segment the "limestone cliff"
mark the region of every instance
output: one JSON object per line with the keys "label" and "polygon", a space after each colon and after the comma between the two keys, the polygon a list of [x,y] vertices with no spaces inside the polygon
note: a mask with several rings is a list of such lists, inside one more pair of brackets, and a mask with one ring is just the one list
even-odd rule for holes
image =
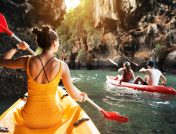
{"label": "limestone cliff", "polygon": [[[154,0],[148,0],[150,1],[144,0],[139,1],[135,0],[108,0],[110,1],[104,0],[95,0],[94,3],[94,9],[95,7],[94,13],[95,23],[95,27],[104,26],[104,25],[106,26],[105,29],[113,27],[115,27],[111,30],[117,30],[124,29],[135,28],[138,23],[138,22],[152,7]],[[112,25],[105,24],[106,22],[106,21],[112,24]]]}
{"label": "limestone cliff", "polygon": [[[102,34],[100,46],[107,46],[103,48],[106,53],[103,58],[107,59],[112,58],[118,62],[120,61],[119,56],[121,56],[120,52],[130,59],[141,64],[141,65],[148,60],[152,59],[156,61],[157,65],[162,71],[166,70],[165,66],[169,67],[171,62],[173,63],[171,65],[174,70],[175,63],[173,61],[174,53],[170,54],[172,58],[169,58],[169,53],[176,50],[175,48],[176,39],[176,35],[174,30],[176,22],[174,15],[176,11],[176,3],[171,0],[166,1],[164,0],[126,0],[108,0],[110,1],[102,0],[94,0],[94,19],[95,21],[94,26],[101,31]],[[163,49],[164,53],[165,51],[165,55],[161,53]],[[153,53],[157,49],[158,53]],[[164,66],[165,62],[167,64]],[[169,62],[168,60],[172,60]]]}
{"label": "limestone cliff", "polygon": [[[72,34],[69,36],[77,39],[69,43],[73,45],[72,52],[70,59],[66,60],[69,64],[70,62],[73,68],[76,64],[83,67],[87,65],[89,66],[93,65],[93,68],[110,66],[108,60],[110,58],[121,64],[124,60],[131,60],[138,63],[143,66],[147,60],[152,59],[156,61],[157,65],[162,71],[166,70],[163,65],[165,64],[165,58],[170,52],[175,51],[175,47],[173,47],[176,42],[176,35],[173,30],[176,26],[176,21],[174,15],[176,12],[176,3],[171,0],[107,0],[96,0],[91,2],[91,8],[92,17],[87,18],[93,20],[93,25],[97,31],[91,31],[82,26],[85,22],[80,19],[78,20],[80,24],[77,28],[81,31],[75,34],[70,31],[68,32]],[[164,59],[161,52],[164,51]],[[80,41],[84,39],[84,42]]]}

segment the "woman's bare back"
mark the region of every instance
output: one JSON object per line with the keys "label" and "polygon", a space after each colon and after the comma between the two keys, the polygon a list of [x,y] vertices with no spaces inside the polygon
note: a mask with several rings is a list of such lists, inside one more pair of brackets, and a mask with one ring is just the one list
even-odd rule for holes
{"label": "woman's bare back", "polygon": [[[53,80],[56,76],[58,74],[61,62],[59,62],[59,60],[57,58],[44,56],[39,55],[39,57],[37,56],[30,57],[29,64],[29,70],[30,74],[34,81],[35,80],[37,82],[42,84],[47,83]],[[43,67],[42,65],[43,62]],[[41,62],[40,60],[41,58]]]}

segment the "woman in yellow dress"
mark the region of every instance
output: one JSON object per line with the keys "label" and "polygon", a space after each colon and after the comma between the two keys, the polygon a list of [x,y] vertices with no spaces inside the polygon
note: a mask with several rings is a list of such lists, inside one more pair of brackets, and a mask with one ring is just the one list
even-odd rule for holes
{"label": "woman in yellow dress", "polygon": [[[48,26],[43,26],[42,29],[34,28],[32,32],[36,35],[38,44],[43,50],[41,54],[34,56],[26,56],[20,57],[16,59],[12,59],[13,55],[17,52],[17,49],[12,49],[5,54],[3,59],[0,60],[0,66],[15,69],[24,69],[26,70],[28,86],[28,98],[26,104],[22,108],[15,111],[14,116],[14,124],[15,122],[14,133],[17,134],[63,134],[68,133],[66,129],[68,129],[71,121],[67,121],[66,125],[62,121],[63,109],[61,105],[56,100],[56,94],[59,81],[61,77],[65,88],[72,98],[78,101],[82,102],[86,100],[87,94],[83,92],[78,91],[73,85],[70,76],[70,71],[67,64],[60,60],[54,57],[54,53],[58,51],[59,43],[57,33]],[[22,42],[17,45],[18,49],[25,50],[30,46],[26,43]],[[72,120],[71,118],[68,120]]]}

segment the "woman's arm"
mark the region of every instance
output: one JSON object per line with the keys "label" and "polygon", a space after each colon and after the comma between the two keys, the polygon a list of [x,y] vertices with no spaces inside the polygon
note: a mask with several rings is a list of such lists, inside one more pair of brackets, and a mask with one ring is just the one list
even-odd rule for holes
{"label": "woman's arm", "polygon": [[8,52],[5,53],[3,59],[11,59],[13,56],[17,51],[17,49],[15,48],[10,49]]}
{"label": "woman's arm", "polygon": [[167,81],[166,76],[165,78],[163,74],[161,74],[160,79],[162,80],[162,84],[164,84],[165,85]]}
{"label": "woman's arm", "polygon": [[73,85],[70,74],[70,71],[67,64],[63,62],[61,63],[62,65],[62,79],[64,86],[69,94],[70,94],[72,98],[76,100],[82,102],[83,100],[84,102],[87,97],[87,94],[83,92],[81,92]]}
{"label": "woman's arm", "polygon": [[[4,59],[0,59],[0,66],[13,69],[22,69],[25,68],[23,69],[27,68],[25,67],[26,65],[27,57],[20,57],[16,59],[12,59],[13,55],[17,52],[17,49],[13,48],[14,49],[11,49],[7,52],[5,54],[3,58]],[[22,42],[18,44],[17,47],[22,50],[25,50],[30,46],[24,42]]]}
{"label": "woman's arm", "polygon": [[9,68],[12,69],[25,69],[26,67],[27,57],[20,57],[16,59],[0,59],[0,66],[3,67]]}
{"label": "woman's arm", "polygon": [[131,72],[133,79],[135,79],[134,71],[132,69]]}
{"label": "woman's arm", "polygon": [[144,73],[148,70],[147,69],[143,68],[142,68],[138,71]]}
{"label": "woman's arm", "polygon": [[118,72],[121,72],[125,70],[125,68],[122,68],[118,69]]}

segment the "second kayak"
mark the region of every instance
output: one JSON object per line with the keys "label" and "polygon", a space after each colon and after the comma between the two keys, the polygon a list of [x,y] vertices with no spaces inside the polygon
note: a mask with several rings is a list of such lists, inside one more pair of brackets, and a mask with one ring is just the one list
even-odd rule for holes
{"label": "second kayak", "polygon": [[119,80],[117,79],[118,80],[114,80],[114,77],[110,76],[106,76],[106,80],[110,83],[116,86],[121,87],[126,87],[131,88],[137,90],[145,91],[150,92],[154,92],[168,94],[176,95],[176,90],[174,88],[162,85],[154,86],[146,85],[132,84],[134,83],[121,82],[121,84],[119,84]]}

